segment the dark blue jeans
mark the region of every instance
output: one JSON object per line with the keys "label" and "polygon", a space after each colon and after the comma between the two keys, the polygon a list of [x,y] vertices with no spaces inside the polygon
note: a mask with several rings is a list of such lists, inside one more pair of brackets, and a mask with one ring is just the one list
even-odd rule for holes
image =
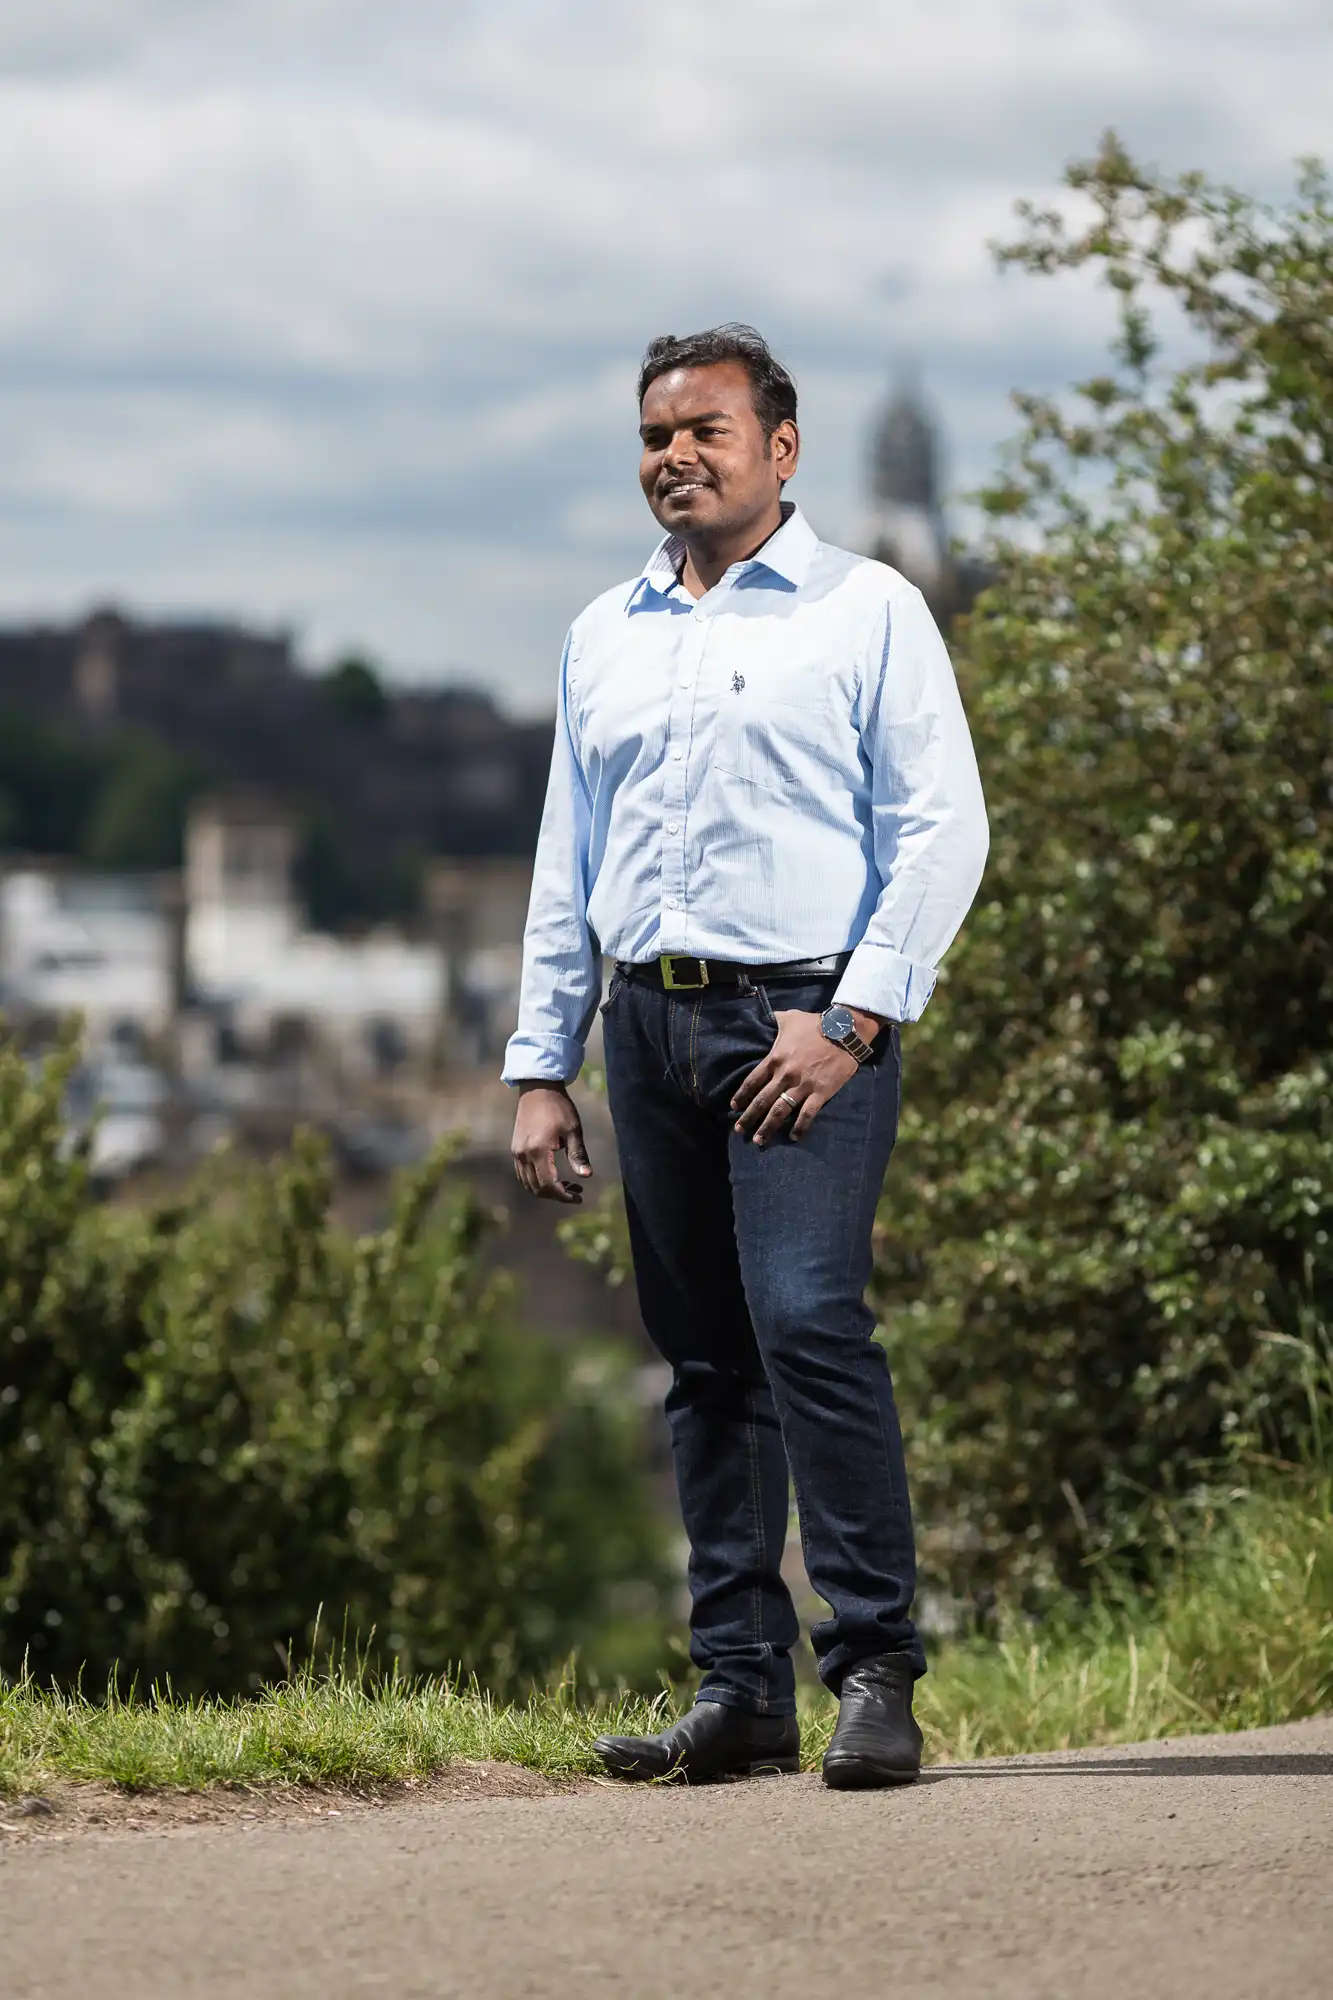
{"label": "dark blue jeans", "polygon": [[616,974],[603,1013],[605,1057],[641,1312],[650,1337],[674,1371],[666,1406],[683,1517],[690,1545],[691,1656],[703,1675],[699,1697],[766,1714],[792,1713],[797,1616],[780,1568],[788,1517],[789,1474],[795,1489],[807,1574],[832,1613],[810,1634],[822,1679],[836,1691],[847,1668],[869,1656],[898,1651],[924,1673],[924,1656],[911,1616],[916,1561],[901,1438],[887,1363],[862,1294],[871,1272],[871,1226],[899,1121],[900,1059],[896,1029],[881,1036],[874,1056],[819,1113],[805,1139],[756,1145],[735,1133],[729,1098],[776,1037],[775,1010],[819,1011],[830,1002],[836,979],[673,994]]}

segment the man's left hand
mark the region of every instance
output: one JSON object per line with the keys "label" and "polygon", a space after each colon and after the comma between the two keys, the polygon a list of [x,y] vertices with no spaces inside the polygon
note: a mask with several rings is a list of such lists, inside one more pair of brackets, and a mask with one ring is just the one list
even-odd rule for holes
{"label": "man's left hand", "polygon": [[[785,1010],[775,1014],[778,1032],[772,1051],[748,1074],[730,1103],[737,1115],[736,1131],[762,1145],[786,1132],[792,1140],[801,1140],[821,1108],[843,1087],[858,1068],[856,1058],[823,1035],[820,1014]],[[881,1018],[852,1008],[857,1034],[871,1044],[886,1024]]]}

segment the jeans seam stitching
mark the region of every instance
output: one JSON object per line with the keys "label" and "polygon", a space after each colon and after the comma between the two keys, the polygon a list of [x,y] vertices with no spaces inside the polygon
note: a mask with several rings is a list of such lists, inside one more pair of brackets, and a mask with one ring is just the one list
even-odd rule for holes
{"label": "jeans seam stitching", "polygon": [[676,1062],[673,1031],[676,1018],[677,1002],[671,994],[665,994],[666,1010],[664,1037],[667,1059],[664,1078],[688,1097],[688,1086]]}
{"label": "jeans seam stitching", "polygon": [[[906,1497],[898,1492],[893,1475],[894,1457],[885,1425],[883,1409],[879,1400],[873,1393],[873,1386],[866,1372],[867,1357],[863,1352],[859,1359],[859,1369],[871,1392],[871,1401],[876,1413],[876,1428],[879,1434],[890,1494],[898,1505]],[[871,1115],[866,1118],[863,1144],[858,1164],[857,1195],[858,1203],[865,1183],[865,1166],[873,1123],[873,1106]],[[850,1268],[853,1246],[849,1245],[849,1256],[846,1276],[850,1277]],[[874,1076],[872,1088],[878,1083],[882,1070]],[[910,1605],[907,1616],[910,1621]]]}
{"label": "jeans seam stitching", "polygon": [[[756,1641],[761,1650],[766,1650],[763,1632],[762,1578],[765,1556],[757,1422],[754,1412],[754,1392],[748,1389],[745,1394],[747,1451],[750,1461],[751,1485],[751,1499],[754,1516],[756,1547],[755,1581],[751,1589],[753,1629]],[[766,1713],[769,1705],[769,1683],[764,1679],[759,1692],[759,1712]]]}
{"label": "jeans seam stitching", "polygon": [[692,1015],[689,1054],[692,1085],[696,1102],[703,1102],[696,1066],[698,1030],[702,1005],[702,994],[695,1001]]}
{"label": "jeans seam stitching", "polygon": [[[865,1120],[863,1131],[863,1139],[858,1165],[854,1206],[858,1206],[865,1184],[865,1170],[874,1120],[872,1104]],[[889,1448],[889,1441],[884,1428],[883,1415],[878,1400],[872,1398],[876,1411],[878,1428],[888,1470],[892,1473],[892,1455]],[[856,1245],[854,1237],[849,1240],[847,1260],[844,1272],[844,1282],[850,1279]],[[872,1093],[878,1082],[878,1076],[872,1073]]]}

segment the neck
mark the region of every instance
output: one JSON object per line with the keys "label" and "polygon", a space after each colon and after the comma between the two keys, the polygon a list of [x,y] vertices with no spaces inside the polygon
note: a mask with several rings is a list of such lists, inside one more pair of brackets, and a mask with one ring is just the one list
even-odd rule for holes
{"label": "neck", "polygon": [[687,554],[680,578],[687,591],[697,598],[713,588],[732,565],[746,560],[756,554],[783,523],[780,497],[776,497],[762,515],[727,533],[707,538],[682,537]]}

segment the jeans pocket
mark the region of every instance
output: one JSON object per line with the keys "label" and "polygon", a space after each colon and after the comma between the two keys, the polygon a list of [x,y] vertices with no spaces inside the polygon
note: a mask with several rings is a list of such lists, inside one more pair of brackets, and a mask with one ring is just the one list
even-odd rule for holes
{"label": "jeans pocket", "polygon": [[604,1017],[609,1011],[624,989],[628,982],[624,975],[618,969],[613,972],[609,985],[606,998],[599,1007],[599,1014]]}
{"label": "jeans pocket", "polygon": [[[838,980],[838,974],[809,980],[776,981],[777,1006],[779,1010],[822,1014],[831,1003]],[[776,1032],[778,1026],[772,993],[764,983],[755,980],[754,991],[765,1022]]]}
{"label": "jeans pocket", "polygon": [[762,983],[754,982],[752,990],[761,1016],[767,1026],[776,1033],[777,1027],[776,1016],[766,987]]}

